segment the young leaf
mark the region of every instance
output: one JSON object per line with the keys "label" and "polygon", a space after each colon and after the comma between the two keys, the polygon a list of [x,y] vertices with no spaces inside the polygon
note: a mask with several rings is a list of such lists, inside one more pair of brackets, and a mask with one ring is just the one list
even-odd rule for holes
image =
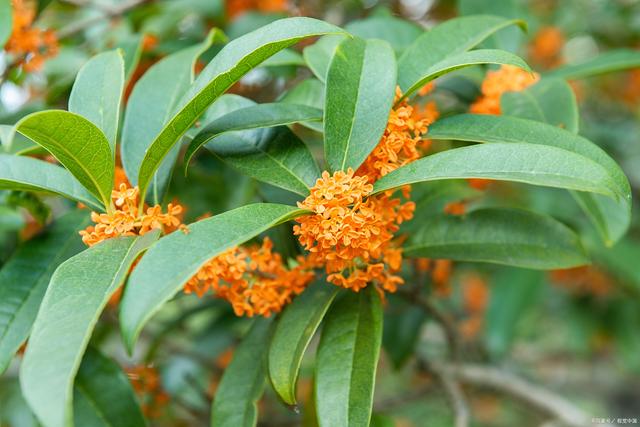
{"label": "young leaf", "polygon": [[320,38],[320,39],[310,46],[306,47],[303,51],[303,57],[307,65],[313,73],[322,83],[326,83],[328,69],[338,45],[344,40],[344,36],[333,35],[329,35]]}
{"label": "young leaf", "polygon": [[296,105],[284,103],[266,103],[240,109],[231,112],[211,122],[201,130],[191,142],[186,152],[184,165],[185,173],[192,158],[200,147],[222,134],[229,132],[251,129],[277,127],[304,121],[321,121],[323,116],[322,110],[302,105]]}
{"label": "young leaf", "polygon": [[575,64],[565,65],[547,73],[546,76],[558,77],[569,80],[580,79],[623,70],[640,67],[640,54],[637,50],[621,49],[609,51],[581,63]]}
{"label": "young leaf", "polygon": [[6,368],[9,362],[22,343],[27,339],[51,277],[58,266],[67,259],[81,251],[84,247],[77,232],[89,224],[89,216],[86,212],[75,210],[56,220],[52,226],[43,234],[22,244],[0,270],[0,373]]}
{"label": "young leaf", "polygon": [[306,145],[294,134],[286,128],[267,129],[255,141],[217,139],[207,144],[207,149],[213,153],[226,163],[248,176],[260,181],[282,188],[303,196],[307,196],[310,189],[321,175],[318,165]]}
{"label": "young leaf", "polygon": [[312,285],[293,301],[283,312],[277,324],[269,349],[268,363],[270,379],[274,389],[285,403],[292,405],[296,405],[296,384],[301,363],[305,352],[310,342],[340,288],[328,284],[323,281],[318,281]]}
{"label": "young leaf", "polygon": [[562,128],[577,135],[579,126],[579,114],[575,94],[566,81],[554,78],[543,78],[536,84],[520,92],[508,92],[502,95],[500,103],[503,115],[538,121]]}
{"label": "young leaf", "polygon": [[522,21],[486,15],[478,15],[455,18],[438,25],[418,38],[410,47],[405,50],[398,63],[399,74],[398,78],[399,84],[405,96],[409,96],[413,93],[409,89],[416,90],[420,88],[418,84],[430,68],[449,57],[469,50],[476,46],[493,34],[502,29],[516,24],[524,28],[524,24]]}
{"label": "young leaf", "polygon": [[266,365],[265,354],[271,333],[271,321],[267,319],[256,319],[249,332],[235,351],[232,361],[224,373],[216,392],[212,407],[211,427],[255,427],[257,423],[257,403],[263,392],[266,381]]}
{"label": "young leaf", "polygon": [[70,95],[68,108],[70,112],[78,114],[89,120],[103,132],[109,142],[114,156],[118,129],[118,123],[120,115],[120,107],[124,82],[124,64],[121,51],[113,50],[96,55],[90,59],[80,70],[77,76]]}
{"label": "young leaf", "polygon": [[45,427],[65,427],[72,424],[73,382],[93,329],[105,305],[124,280],[135,259],[157,239],[159,233],[153,232],[140,237],[126,237],[108,240],[88,249],[63,263],[54,273],[37,316],[22,364],[20,373],[21,387],[30,406]]}
{"label": "young leaf", "polygon": [[55,110],[32,113],[16,124],[17,131],[29,138],[46,149],[78,179],[82,185],[94,195],[106,206],[110,206],[114,177],[114,163],[112,151],[108,141],[100,129],[83,117],[70,112]]}
{"label": "young leaf", "polygon": [[12,6],[12,0],[0,0],[0,47],[4,47],[6,42],[9,38],[12,32],[13,21]]}
{"label": "young leaf", "polygon": [[305,38],[343,31],[332,25],[309,18],[298,17],[279,20],[234,40],[224,47],[212,61],[205,68],[179,103],[176,112],[155,138],[147,150],[139,169],[138,180],[141,194],[146,194],[151,178],[163,160],[188,129],[193,126],[202,113],[221,95],[245,74],[279,51],[291,46]]}
{"label": "young leaf", "polygon": [[374,184],[374,192],[376,193],[413,183],[452,179],[483,178],[504,181],[511,181],[543,186],[591,192],[602,194],[617,200],[623,197],[615,181],[603,166],[584,156],[564,149],[537,144],[519,143],[493,143],[495,144],[477,145],[445,151],[420,159],[396,170],[383,177]]}
{"label": "young leaf", "polygon": [[[203,43],[179,51],[164,58],[149,69],[135,85],[128,102],[123,125],[121,151],[123,166],[131,183],[137,186],[138,180],[138,171],[147,150],[154,138],[169,120],[180,98],[186,92],[193,81],[194,75],[194,65],[198,57],[211,46],[212,38],[208,37]],[[173,165],[178,155],[178,150],[173,150],[154,176],[153,192],[156,197],[149,198],[154,202],[160,200],[169,179]]]}
{"label": "young leaf", "polygon": [[481,209],[462,216],[442,215],[425,220],[424,226],[414,232],[404,245],[403,252],[406,256],[415,257],[442,258],[463,261],[487,262],[534,269],[551,269],[568,268],[590,263],[577,235],[567,227],[553,218],[521,210],[511,209]]}
{"label": "young leaf", "polygon": [[630,187],[628,181],[620,167],[600,148],[586,139],[556,127],[541,123],[512,117],[484,115],[460,115],[437,121],[429,129],[429,137],[436,139],[450,139],[479,142],[525,142],[531,144],[540,144],[552,146],[572,151],[584,156],[602,165],[616,183],[619,200],[615,200],[595,194],[573,194],[599,229],[604,240],[609,244],[615,243],[626,231],[631,221]]}
{"label": "young leaf", "polygon": [[476,50],[464,52],[448,56],[444,59],[434,64],[423,72],[421,78],[406,90],[402,97],[407,97],[418,90],[426,84],[440,76],[465,67],[482,64],[506,64],[516,66],[524,69],[530,72],[530,69],[526,62],[516,55],[506,51],[494,49],[480,49]]}
{"label": "young leaf", "polygon": [[104,210],[104,205],[92,195],[65,169],[47,162],[28,157],[4,154],[0,154],[0,189],[6,189],[53,193],[80,202],[95,210]]}
{"label": "young leaf", "polygon": [[101,354],[95,349],[88,347],[80,366],[74,386],[74,421],[77,426],[132,427],[145,427],[146,423],[129,380],[118,364]]}
{"label": "young leaf", "polygon": [[394,52],[387,42],[376,40],[364,41],[358,38],[346,39],[338,46],[328,71],[326,88],[324,128],[325,134],[325,158],[331,170],[357,169],[379,142],[385,130],[394,97],[396,82],[396,68]]}
{"label": "young leaf", "polygon": [[334,304],[326,318],[318,350],[316,362],[315,387],[318,422],[320,427],[352,427],[369,425],[372,409],[375,378],[382,337],[382,309],[380,299],[374,288],[370,286],[358,293],[348,292]]}
{"label": "young leaf", "polygon": [[147,252],[131,275],[130,282],[136,284],[126,289],[121,305],[120,320],[122,333],[126,345],[130,353],[142,328],[149,318],[159,310],[161,306],[176,294],[183,286],[207,261],[226,250],[243,243],[270,228],[294,218],[305,212],[291,206],[272,204],[250,204],[190,225],[188,234],[181,232],[175,232],[163,238]]}

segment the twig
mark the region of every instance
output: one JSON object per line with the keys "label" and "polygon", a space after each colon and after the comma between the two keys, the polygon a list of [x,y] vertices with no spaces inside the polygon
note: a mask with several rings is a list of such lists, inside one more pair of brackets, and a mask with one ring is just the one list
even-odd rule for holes
{"label": "twig", "polygon": [[[104,20],[111,20],[144,3],[146,3],[153,0],[130,0],[114,7],[99,6],[101,14],[88,18],[84,20],[75,22],[58,30],[56,34],[59,39],[69,37],[90,27]],[[83,4],[86,3],[79,0],[69,0],[67,1],[78,6],[90,6]]]}
{"label": "twig", "polygon": [[459,365],[455,366],[447,365],[430,364],[430,368],[437,372],[443,373],[456,378],[464,383],[477,386],[490,388],[496,391],[510,396],[524,403],[533,408],[554,418],[571,427],[582,427],[590,425],[590,417],[584,412],[562,396],[540,386],[531,383],[515,375],[496,368],[477,365]]}
{"label": "twig", "polygon": [[467,400],[458,381],[454,380],[454,378],[450,373],[442,371],[432,371],[443,387],[449,399],[451,407],[453,411],[455,420],[454,425],[456,427],[468,427],[470,420],[470,412],[468,407]]}

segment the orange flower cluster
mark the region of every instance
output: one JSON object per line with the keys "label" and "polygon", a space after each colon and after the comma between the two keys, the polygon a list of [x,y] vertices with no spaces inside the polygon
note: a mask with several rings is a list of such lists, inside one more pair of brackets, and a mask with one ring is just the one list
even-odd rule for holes
{"label": "orange flower cluster", "polygon": [[451,278],[453,263],[451,260],[445,259],[440,259],[432,260],[428,258],[420,258],[416,260],[416,268],[419,272],[430,273],[433,286],[433,290],[435,294],[441,297],[448,297],[451,293]]}
{"label": "orange flower cluster", "polygon": [[184,290],[187,294],[195,293],[200,297],[210,290],[215,291],[217,296],[230,302],[236,315],[240,316],[245,315],[249,317],[256,315],[268,317],[273,313],[281,312],[282,307],[290,302],[294,296],[300,294],[314,277],[314,273],[303,258],[298,258],[298,265],[290,269],[286,267],[282,259],[281,255],[273,252],[273,244],[269,238],[265,238],[261,246],[235,247],[214,258],[204,265],[185,285]]}
{"label": "orange flower cluster", "polygon": [[[435,103],[431,101],[421,108],[412,106],[405,99],[391,110],[386,130],[379,143],[358,170],[356,175],[368,177],[370,183],[374,182],[384,175],[421,157],[420,148],[422,148],[422,138],[427,132],[429,125],[439,118],[439,112]],[[433,88],[433,85],[427,85],[419,92],[424,95]],[[396,104],[402,96],[401,90],[397,87],[395,100]]]}
{"label": "orange flower cluster", "polygon": [[310,262],[324,266],[328,274],[328,281],[336,285],[358,291],[371,283],[375,283],[378,289],[394,292],[399,284],[403,283],[403,279],[394,274],[400,270],[402,258],[401,250],[392,240],[401,223],[412,218],[415,207],[414,202],[401,203],[400,199],[392,199],[389,194],[370,196],[373,189],[368,176],[356,176],[350,168],[347,172],[338,171],[331,175],[325,171],[304,201],[297,204],[300,208],[310,210],[313,214],[302,216],[296,220],[299,224],[294,227],[294,233],[302,244],[310,253]]}
{"label": "orange flower cluster", "polygon": [[537,73],[532,74],[518,67],[507,65],[502,65],[500,69],[495,71],[489,71],[481,87],[482,95],[471,105],[470,112],[480,114],[490,114],[497,115],[501,114],[500,100],[502,95],[507,92],[516,92],[521,91],[532,85],[538,81],[540,77]]}
{"label": "orange flower cluster", "polygon": [[462,335],[468,338],[476,337],[482,329],[484,324],[484,314],[488,306],[490,294],[488,286],[484,278],[476,274],[471,274],[464,278],[462,283],[463,299],[463,304],[469,316],[461,322],[460,327]]}
{"label": "orange flower cluster", "polygon": [[286,12],[289,6],[289,0],[228,0],[226,3],[226,13],[229,18],[234,18],[248,11],[257,11],[265,13]]}
{"label": "orange flower cluster", "polygon": [[11,35],[5,47],[8,53],[18,56],[18,61],[26,72],[39,71],[46,60],[57,55],[58,51],[58,43],[57,38],[54,32],[49,30],[44,30],[32,27],[35,16],[35,4],[26,0],[12,0],[13,10],[13,27]]}
{"label": "orange flower cluster", "polygon": [[127,375],[140,402],[142,411],[147,418],[157,418],[161,416],[164,406],[169,402],[169,395],[163,390],[160,377],[156,368],[149,366],[140,365],[126,369]]}
{"label": "orange flower cluster", "polygon": [[88,227],[80,232],[83,242],[89,247],[108,239],[123,236],[138,236],[143,235],[154,229],[161,229],[165,234],[180,229],[186,232],[186,228],[181,221],[181,216],[183,209],[181,205],[168,204],[167,213],[162,213],[162,208],[158,205],[146,208],[146,213],[138,216],[138,201],[139,191],[137,187],[130,188],[124,183],[120,183],[119,189],[112,192],[112,196],[116,209],[111,213],[100,214],[92,211],[91,217],[95,225]]}
{"label": "orange flower cluster", "polygon": [[536,34],[529,48],[529,56],[533,62],[545,68],[551,68],[562,64],[564,60],[561,53],[565,43],[565,37],[561,30],[556,27],[550,26],[541,28]]}

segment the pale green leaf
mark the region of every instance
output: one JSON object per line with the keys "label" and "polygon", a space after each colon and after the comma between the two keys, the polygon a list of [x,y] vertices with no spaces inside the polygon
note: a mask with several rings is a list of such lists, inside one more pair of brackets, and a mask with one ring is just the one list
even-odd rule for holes
{"label": "pale green leaf", "polygon": [[143,326],[162,306],[166,302],[174,296],[183,286],[207,261],[226,250],[243,243],[270,228],[299,216],[305,211],[289,206],[274,204],[250,204],[189,225],[189,233],[175,232],[163,238],[147,252],[131,275],[130,282],[136,284],[126,289],[121,305],[120,321],[123,337],[127,347],[131,352]]}
{"label": "pale green leaf", "polygon": [[422,257],[448,259],[459,261],[487,262],[536,269],[552,269],[569,268],[590,263],[577,235],[565,225],[550,217],[515,209],[481,209],[462,216],[446,215],[435,216],[424,220],[424,225],[413,232],[403,247],[403,254],[409,257]]}
{"label": "pale green leaf", "polygon": [[640,67],[640,51],[627,49],[616,49],[602,54],[593,58],[577,64],[567,64],[545,74],[548,76],[558,77],[570,80],[585,78],[618,71]]}
{"label": "pale green leaf", "polygon": [[0,0],[0,47],[4,47],[12,32],[13,21],[12,6],[12,0]]}
{"label": "pale green leaf", "polygon": [[347,38],[338,46],[328,71],[326,89],[324,127],[325,137],[325,158],[331,170],[346,170],[350,168],[357,169],[380,141],[386,127],[395,94],[396,80],[396,67],[394,53],[388,43],[378,40],[365,41],[358,38]]}
{"label": "pale green leaf", "polygon": [[103,309],[112,295],[123,282],[134,260],[158,238],[158,232],[152,232],[140,237],[124,237],[105,241],[88,249],[63,263],[54,273],[35,322],[21,367],[20,376],[21,386],[25,397],[40,421],[46,427],[66,427],[73,424],[73,382],[94,327]]}
{"label": "pale green leaf", "polygon": [[401,52],[409,46],[420,36],[424,33],[424,29],[414,22],[398,18],[390,15],[388,16],[371,16],[367,18],[350,22],[345,26],[345,30],[357,37],[365,39],[379,39],[384,40],[392,46],[395,52]]}
{"label": "pale green leaf", "polygon": [[144,34],[134,34],[119,43],[117,47],[121,49],[124,63],[124,86],[126,87],[130,81],[139,63],[143,48]]}
{"label": "pale green leaf", "polygon": [[296,385],[303,356],[309,344],[336,295],[339,288],[322,281],[318,281],[309,287],[288,306],[284,310],[278,322],[269,348],[268,363],[270,379],[274,389],[285,403],[292,405],[296,405]]}

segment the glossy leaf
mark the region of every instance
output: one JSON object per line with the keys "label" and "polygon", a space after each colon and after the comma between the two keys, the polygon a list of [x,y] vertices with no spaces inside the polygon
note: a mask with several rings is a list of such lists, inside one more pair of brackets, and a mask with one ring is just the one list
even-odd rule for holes
{"label": "glossy leaf", "polygon": [[[128,102],[123,125],[121,151],[123,166],[130,181],[135,186],[138,182],[138,171],[147,150],[156,136],[170,119],[173,112],[178,102],[192,83],[194,78],[194,66],[197,59],[213,42],[209,36],[202,44],[190,47],[177,52],[164,58],[149,69],[135,85]],[[168,182],[173,166],[178,155],[178,150],[174,149],[168,156],[154,176],[152,194],[151,201],[159,200]]]}
{"label": "glossy leaf", "polygon": [[501,110],[503,115],[538,121],[562,128],[577,135],[579,127],[579,114],[575,94],[566,81],[553,78],[544,78],[536,84],[520,92],[506,92],[501,98]]}
{"label": "glossy leaf", "polygon": [[55,110],[32,113],[16,124],[17,131],[26,136],[47,150],[78,179],[82,185],[100,200],[106,206],[110,206],[114,177],[114,163],[112,151],[108,141],[102,131],[92,123],[83,117],[70,112]]}
{"label": "glossy leaf", "polygon": [[146,423],[129,380],[118,364],[101,354],[95,349],[89,348],[86,352],[80,366],[74,386],[74,421],[77,426],[90,427],[144,427]]}
{"label": "glossy leaf", "polygon": [[189,128],[193,126],[202,113],[221,95],[246,73],[279,51],[291,46],[305,38],[331,33],[342,32],[339,28],[323,22],[309,18],[298,17],[279,20],[234,40],[225,46],[205,68],[179,103],[176,111],[157,136],[147,150],[140,167],[138,182],[141,194],[146,194],[151,178],[163,160]]}
{"label": "glossy leaf", "polygon": [[571,80],[585,78],[618,71],[640,67],[640,52],[636,50],[624,49],[618,49],[609,51],[581,63],[565,65],[547,73],[546,75]]}
{"label": "glossy leaf", "polygon": [[107,138],[115,157],[115,149],[124,83],[124,63],[121,50],[113,50],[96,55],[92,58],[80,69],[72,89],[69,100],[69,111],[82,116],[90,121],[102,131]]}
{"label": "glossy leaf", "polygon": [[265,351],[268,345],[271,332],[271,322],[266,319],[257,319],[247,335],[235,351],[230,365],[226,368],[216,392],[212,408],[211,427],[256,427],[258,417],[257,403],[263,392],[266,381],[266,368]]}
{"label": "glossy leaf", "polygon": [[[267,128],[287,125],[303,121],[321,121],[323,114],[322,110],[308,106],[283,103],[266,103],[240,109],[231,112],[211,122],[201,130],[191,142],[185,154],[185,174],[192,158],[199,148],[224,133],[250,129]],[[240,152],[248,147],[238,147]]]}
{"label": "glossy leaf", "polygon": [[126,289],[121,305],[120,320],[123,337],[127,347],[131,353],[138,335],[145,323],[161,308],[163,304],[173,297],[183,286],[207,261],[226,250],[242,243],[250,239],[272,227],[298,216],[305,211],[289,206],[274,204],[250,204],[189,225],[189,233],[175,232],[163,238],[147,252],[131,275],[130,282],[136,284]]}
{"label": "glossy leaf", "polygon": [[58,266],[63,262],[81,251],[84,247],[78,232],[89,224],[89,216],[87,212],[75,210],[58,219],[42,234],[22,244],[0,270],[0,372],[4,371],[13,356],[28,336],[51,277]]}
{"label": "glossy leaf", "polygon": [[358,293],[347,292],[334,304],[326,317],[316,359],[315,390],[318,421],[320,427],[329,427],[364,426],[368,425],[371,417],[375,378],[382,337],[382,307],[379,297],[371,285]]}
{"label": "glossy leaf", "polygon": [[344,36],[333,35],[329,35],[321,38],[312,45],[307,47],[303,51],[303,57],[307,65],[313,73],[321,82],[325,83],[327,78],[327,73],[337,47],[344,39]]}
{"label": "glossy leaf", "polygon": [[12,6],[12,0],[0,0],[0,47],[4,47],[6,42],[9,38],[12,32],[13,21]]}
{"label": "glossy leaf", "polygon": [[494,49],[478,49],[449,56],[423,71],[421,78],[408,88],[404,95],[405,97],[417,91],[426,84],[438,77],[456,70],[474,65],[487,64],[503,64],[512,65],[530,71],[530,69],[526,62],[516,55],[506,51]]}
{"label": "glossy leaf", "polygon": [[398,80],[401,88],[406,96],[412,95],[410,88],[419,89],[417,84],[431,67],[449,57],[469,50],[476,46],[493,34],[504,28],[514,25],[525,26],[522,21],[487,15],[477,15],[451,19],[435,27],[421,36],[404,52],[399,61],[398,66],[399,73]]}
{"label": "glossy leaf", "polygon": [[277,324],[269,349],[268,363],[270,379],[274,389],[285,403],[292,405],[296,405],[296,385],[303,356],[310,342],[336,295],[339,288],[322,281],[318,281],[309,287],[288,306],[284,310]]}
{"label": "glossy leaf", "polygon": [[72,423],[73,382],[93,329],[104,307],[111,296],[123,282],[134,260],[157,239],[157,231],[141,237],[126,237],[108,240],[90,248],[63,263],[54,273],[37,316],[22,364],[20,374],[21,386],[26,399],[44,427],[65,427]]}
{"label": "glossy leaf", "polygon": [[104,206],[94,197],[66,170],[60,167],[44,161],[31,158],[5,154],[0,154],[0,189],[31,191],[53,193],[82,203],[98,211],[103,210]]}
{"label": "glossy leaf", "polygon": [[620,167],[600,148],[586,139],[555,127],[533,121],[501,116],[479,115],[460,115],[437,121],[429,128],[429,137],[436,139],[450,139],[479,142],[525,142],[531,144],[540,144],[552,146],[572,151],[588,158],[602,165],[615,182],[619,199],[615,200],[595,194],[573,193],[599,229],[604,240],[609,244],[615,243],[626,231],[631,221],[630,188],[629,183]]}
{"label": "glossy leaf", "polygon": [[443,215],[429,218],[421,228],[414,231],[403,247],[403,253],[409,257],[423,257],[449,259],[459,261],[487,262],[536,269],[553,269],[568,268],[586,264],[589,260],[576,234],[566,226],[553,218],[521,210],[511,209],[481,209],[463,216]]}
{"label": "glossy leaf", "polygon": [[603,166],[584,156],[567,150],[538,144],[516,143],[493,143],[495,144],[477,145],[445,151],[418,160],[396,170],[383,177],[374,184],[375,193],[413,183],[452,179],[482,178],[503,181],[510,181],[542,186],[561,188],[598,193],[616,199],[623,197],[619,192],[619,187]]}
{"label": "glossy leaf", "polygon": [[385,130],[395,94],[396,80],[396,67],[394,53],[388,43],[378,40],[365,41],[358,38],[346,39],[338,46],[328,71],[326,90],[324,126],[325,138],[325,158],[331,170],[346,170],[350,168],[357,169],[379,142]]}

